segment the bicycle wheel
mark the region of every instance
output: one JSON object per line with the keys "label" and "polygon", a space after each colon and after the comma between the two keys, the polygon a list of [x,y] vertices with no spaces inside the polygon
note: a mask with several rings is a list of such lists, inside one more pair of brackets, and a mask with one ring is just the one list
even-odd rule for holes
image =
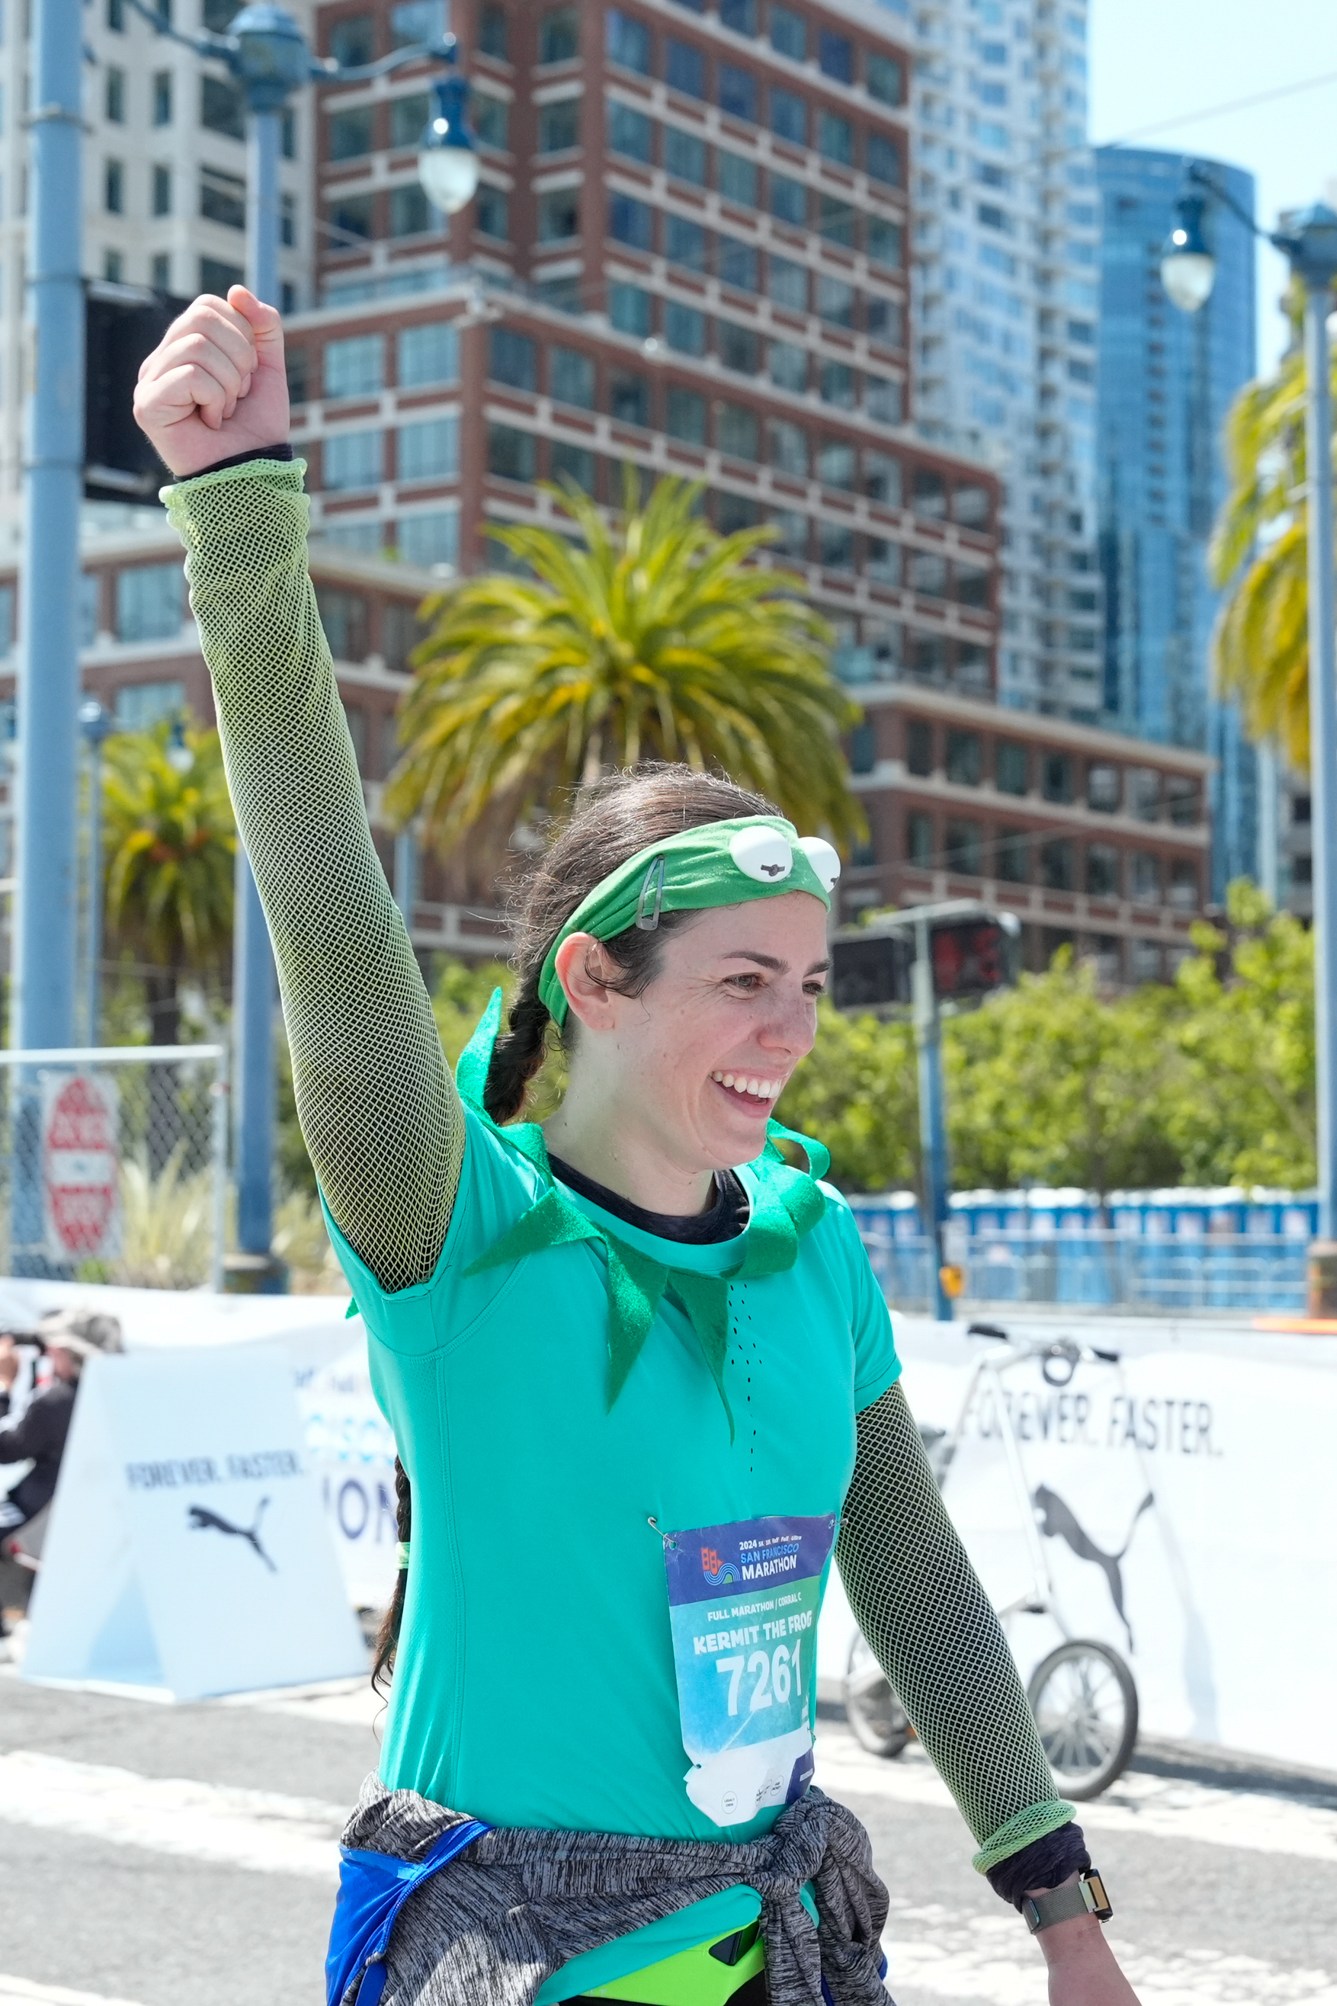
{"label": "bicycle wheel", "polygon": [[1133,1753],[1138,1727],[1138,1699],[1131,1670],[1117,1652],[1098,1641],[1078,1639],[1065,1642],[1041,1661],[1028,1682],[1027,1695],[1061,1796],[1083,1802],[1097,1797],[1124,1771]]}
{"label": "bicycle wheel", "polygon": [[851,1646],[843,1686],[843,1699],[847,1718],[856,1738],[866,1751],[889,1760],[901,1754],[914,1734],[907,1716],[862,1634],[857,1633]]}

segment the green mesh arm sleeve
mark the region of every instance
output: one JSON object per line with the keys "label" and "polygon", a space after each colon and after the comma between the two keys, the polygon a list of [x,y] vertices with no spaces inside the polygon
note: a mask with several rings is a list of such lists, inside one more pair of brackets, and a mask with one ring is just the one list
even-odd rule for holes
{"label": "green mesh arm sleeve", "polygon": [[392,1291],[427,1280],[440,1257],[459,1173],[465,1131],[461,1107],[441,1049],[429,997],[372,841],[358,770],[306,564],[307,507],[300,462],[258,461],[180,482],[166,492],[169,517],[185,544],[191,601],[213,683],[230,792],[273,938],[302,1133],[335,1222],[384,1288]]}
{"label": "green mesh arm sleeve", "polygon": [[944,1504],[903,1390],[895,1385],[858,1416],[857,1458],[837,1545],[838,1565],[855,1618],[977,1841],[976,1869],[985,1871],[1074,1818],[1074,1807],[1059,1799],[1009,1647]]}

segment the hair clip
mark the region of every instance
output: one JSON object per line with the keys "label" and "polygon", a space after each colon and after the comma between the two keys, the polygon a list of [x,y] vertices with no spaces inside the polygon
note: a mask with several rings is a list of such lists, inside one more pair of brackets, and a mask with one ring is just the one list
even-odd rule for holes
{"label": "hair clip", "polygon": [[664,894],[667,859],[661,855],[652,861],[646,873],[637,907],[635,923],[640,930],[655,930],[659,923]]}

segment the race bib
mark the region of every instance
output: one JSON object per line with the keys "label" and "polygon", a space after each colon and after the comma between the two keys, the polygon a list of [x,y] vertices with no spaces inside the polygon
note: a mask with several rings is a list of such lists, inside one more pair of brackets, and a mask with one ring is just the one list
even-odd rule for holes
{"label": "race bib", "polygon": [[747,1822],[764,1809],[782,1806],[802,1795],[814,1772],[811,1709],[816,1673],[816,1635],[822,1578],[835,1539],[835,1514],[813,1518],[771,1517],[663,1534],[664,1552],[683,1743],[692,1765],[685,1778],[688,1798],[714,1825],[728,1827]]}

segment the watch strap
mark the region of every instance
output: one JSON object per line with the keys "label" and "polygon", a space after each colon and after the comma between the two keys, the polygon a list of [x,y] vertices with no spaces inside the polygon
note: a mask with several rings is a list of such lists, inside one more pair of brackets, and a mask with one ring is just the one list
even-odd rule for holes
{"label": "watch strap", "polygon": [[1076,1880],[1039,1894],[1025,1896],[1021,1911],[1032,1934],[1061,1922],[1092,1913],[1103,1923],[1113,1914],[1102,1878],[1094,1868],[1081,1872]]}

